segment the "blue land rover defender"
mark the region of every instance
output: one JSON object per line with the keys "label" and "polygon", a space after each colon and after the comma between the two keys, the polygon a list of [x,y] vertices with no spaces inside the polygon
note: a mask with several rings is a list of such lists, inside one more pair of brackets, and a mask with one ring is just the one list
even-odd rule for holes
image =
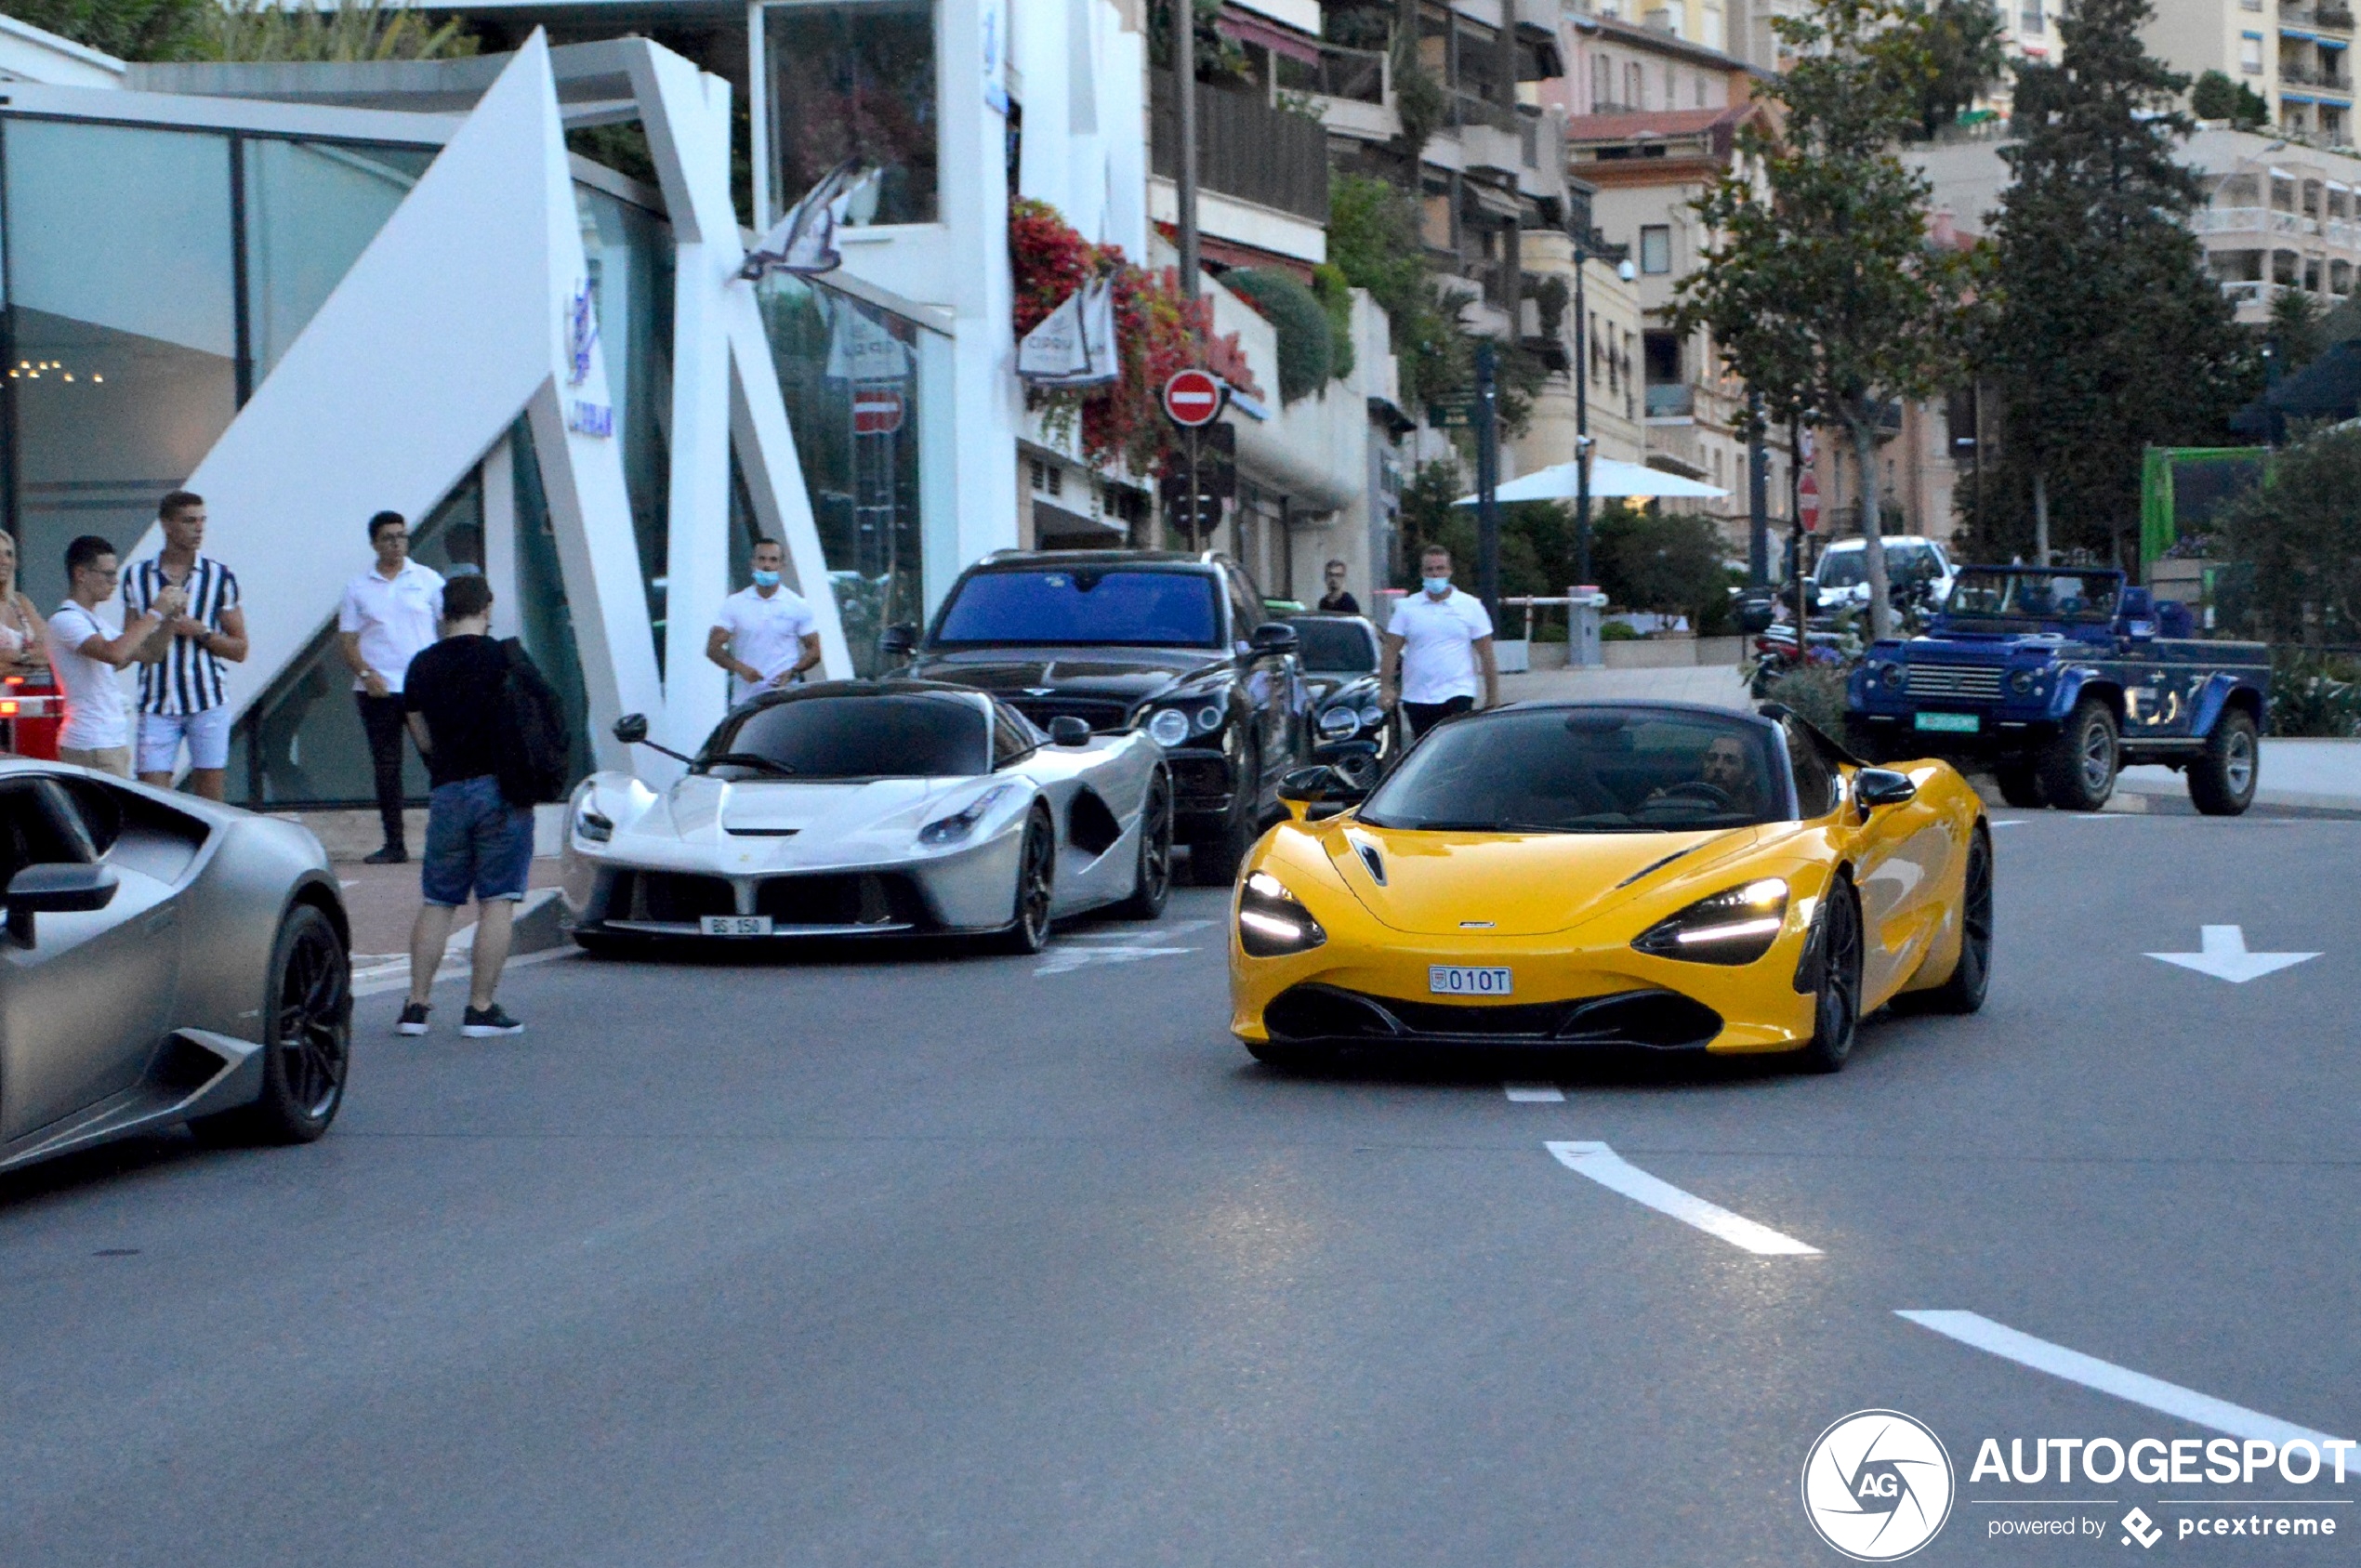
{"label": "blue land rover defender", "polygon": [[2107,800],[2122,766],[2157,762],[2185,772],[2191,798],[2200,812],[2222,815],[2243,813],[2253,797],[2271,670],[2264,644],[2195,639],[2186,606],[2155,600],[2115,570],[1972,566],[1963,568],[1925,635],[1874,643],[1849,678],[1847,728],[1853,746],[1870,760],[1932,755],[1990,768],[2011,805],[2094,810]]}

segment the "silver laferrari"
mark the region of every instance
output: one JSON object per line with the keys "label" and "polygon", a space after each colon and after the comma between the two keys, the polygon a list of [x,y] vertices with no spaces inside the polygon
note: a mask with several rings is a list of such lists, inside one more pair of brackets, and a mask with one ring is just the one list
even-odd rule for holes
{"label": "silver laferrari", "polygon": [[209,1134],[279,1142],[310,1141],[325,1132],[343,1100],[350,1048],[349,929],[337,882],[317,840],[301,826],[55,763],[0,758],[0,889],[5,889],[5,936],[0,934],[0,1170],[117,1138],[186,1122]]}
{"label": "silver laferrari", "polygon": [[[1172,878],[1173,790],[1159,745],[1141,731],[1095,735],[1081,719],[1057,718],[1046,732],[998,698],[965,686],[898,680],[830,683],[759,695],[727,716],[694,758],[670,752],[688,771],[663,789],[619,771],[593,774],[573,795],[565,834],[562,886],[577,942],[595,953],[672,940],[728,942],[908,935],[969,935],[1003,951],[1037,952],[1055,918],[1109,906],[1126,918],[1153,919],[1162,912]],[[623,718],[614,732],[628,744],[648,744],[643,718]]]}

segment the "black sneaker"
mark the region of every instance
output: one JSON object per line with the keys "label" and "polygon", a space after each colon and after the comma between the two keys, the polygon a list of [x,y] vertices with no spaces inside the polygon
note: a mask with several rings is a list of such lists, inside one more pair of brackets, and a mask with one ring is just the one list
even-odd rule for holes
{"label": "black sneaker", "polygon": [[409,859],[405,847],[397,845],[386,845],[378,850],[364,857],[362,863],[373,865],[406,864]]}
{"label": "black sneaker", "polygon": [[405,1004],[396,1026],[396,1034],[407,1036],[422,1036],[429,1032],[429,1016],[430,1009],[429,1005],[412,1002]]}
{"label": "black sneaker", "polygon": [[461,1033],[464,1037],[476,1038],[520,1034],[525,1026],[509,1015],[496,1003],[481,1009],[469,1006],[464,1013]]}

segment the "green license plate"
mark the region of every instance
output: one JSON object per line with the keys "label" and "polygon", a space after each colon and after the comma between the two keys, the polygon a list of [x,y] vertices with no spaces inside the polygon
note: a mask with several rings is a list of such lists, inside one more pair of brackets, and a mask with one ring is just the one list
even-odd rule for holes
{"label": "green license plate", "polygon": [[1975,715],[1935,712],[1920,712],[1915,715],[1914,725],[1918,731],[1974,733],[1980,731],[1980,717]]}

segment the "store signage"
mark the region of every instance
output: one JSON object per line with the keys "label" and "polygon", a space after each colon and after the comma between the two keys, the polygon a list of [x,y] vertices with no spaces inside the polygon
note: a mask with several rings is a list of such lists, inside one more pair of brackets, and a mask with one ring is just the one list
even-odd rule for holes
{"label": "store signage", "polygon": [[613,412],[611,406],[577,399],[569,401],[566,416],[567,427],[571,429],[588,436],[606,438],[613,435]]}
{"label": "store signage", "polygon": [[566,314],[566,324],[569,385],[582,386],[588,378],[599,336],[595,294],[591,283],[586,277],[569,299]]}
{"label": "store signage", "polygon": [[1166,383],[1163,397],[1165,410],[1173,422],[1186,428],[1197,428],[1209,424],[1220,415],[1221,404],[1221,384],[1206,371],[1192,369],[1177,373]]}
{"label": "store signage", "polygon": [[852,429],[856,435],[884,435],[898,432],[905,418],[904,395],[898,388],[887,386],[859,386],[854,389],[851,406]]}

